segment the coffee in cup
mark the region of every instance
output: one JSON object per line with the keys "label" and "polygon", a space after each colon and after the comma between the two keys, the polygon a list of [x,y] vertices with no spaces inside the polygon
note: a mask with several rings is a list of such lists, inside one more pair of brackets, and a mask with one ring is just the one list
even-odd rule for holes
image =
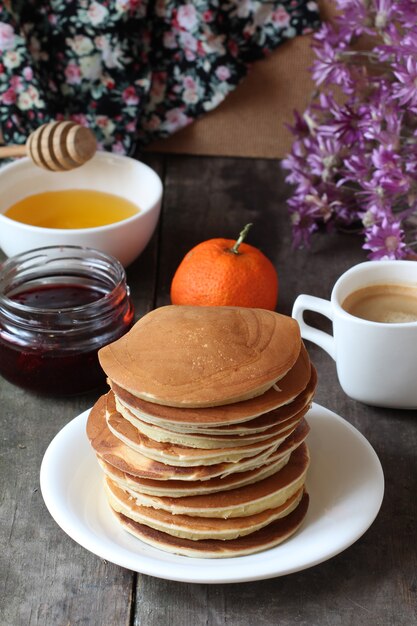
{"label": "coffee in cup", "polygon": [[385,323],[404,323],[417,321],[417,287],[404,284],[375,284],[364,287],[349,294],[342,303],[342,308],[353,316],[374,322]]}

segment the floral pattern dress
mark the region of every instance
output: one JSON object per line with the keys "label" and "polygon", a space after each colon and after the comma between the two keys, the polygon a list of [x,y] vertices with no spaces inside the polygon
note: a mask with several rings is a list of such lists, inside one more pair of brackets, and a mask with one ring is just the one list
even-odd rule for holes
{"label": "floral pattern dress", "polygon": [[0,128],[6,143],[23,143],[30,132],[49,119],[70,119],[94,129],[100,148],[123,154],[130,154],[153,139],[168,136],[219,104],[246,74],[249,65],[288,39],[309,32],[319,26],[319,15],[316,2],[303,0],[260,1],[254,0],[103,0],[3,0],[0,4]]}

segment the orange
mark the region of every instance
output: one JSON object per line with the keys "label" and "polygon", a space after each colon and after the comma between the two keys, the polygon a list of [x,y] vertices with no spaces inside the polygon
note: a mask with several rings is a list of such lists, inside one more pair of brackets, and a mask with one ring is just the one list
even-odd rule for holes
{"label": "orange", "polygon": [[222,238],[210,239],[199,244],[187,253],[176,271],[171,284],[171,303],[181,305],[234,306],[261,308],[272,310],[276,307],[278,295],[278,277],[276,269],[271,262],[258,248],[242,242],[252,224],[248,224],[241,233],[237,241]]}

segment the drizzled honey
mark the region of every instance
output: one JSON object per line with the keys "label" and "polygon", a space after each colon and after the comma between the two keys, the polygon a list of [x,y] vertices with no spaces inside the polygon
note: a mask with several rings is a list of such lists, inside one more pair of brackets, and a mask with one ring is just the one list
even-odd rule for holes
{"label": "drizzled honey", "polygon": [[28,196],[6,209],[5,216],[16,221],[38,227],[61,229],[79,229],[102,226],[124,220],[137,214],[140,210],[133,202],[113,194],[94,190],[76,189],[45,192]]}

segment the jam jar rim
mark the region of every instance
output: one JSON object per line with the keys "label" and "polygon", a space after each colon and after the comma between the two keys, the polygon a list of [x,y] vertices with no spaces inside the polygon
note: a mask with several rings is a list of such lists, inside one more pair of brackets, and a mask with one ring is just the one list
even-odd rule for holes
{"label": "jam jar rim", "polygon": [[[116,296],[115,292],[119,291],[122,288],[127,290],[127,296],[131,294],[128,285],[126,285],[126,274],[122,264],[118,259],[100,250],[85,246],[69,245],[63,244],[41,247],[26,251],[8,258],[0,265],[0,308],[3,305],[17,312],[28,313],[38,313],[46,316],[51,315],[55,315],[61,311],[66,312],[70,311],[74,313],[91,312],[98,306],[108,306],[110,309],[113,305],[111,296]],[[13,267],[17,268],[20,263],[25,260],[29,261],[43,255],[41,253],[56,251],[54,250],[70,251],[76,253],[85,253],[87,259],[89,255],[106,262],[113,269],[117,271],[117,280],[112,281],[110,290],[102,293],[104,294],[92,302],[76,306],[60,307],[51,307],[47,309],[37,306],[29,305],[19,302],[3,293],[4,271],[13,270]],[[16,269],[14,276],[19,272]],[[75,256],[70,258],[77,260]],[[66,276],[70,277],[71,273]]]}

